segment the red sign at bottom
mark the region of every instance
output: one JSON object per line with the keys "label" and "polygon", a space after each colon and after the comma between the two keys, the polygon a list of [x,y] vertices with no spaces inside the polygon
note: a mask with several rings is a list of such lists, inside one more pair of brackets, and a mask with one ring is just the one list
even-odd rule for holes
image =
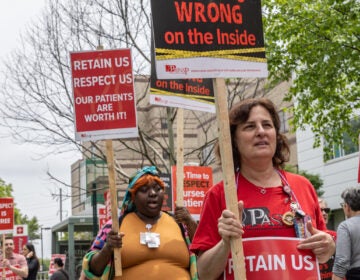
{"label": "red sign at bottom", "polygon": [[[320,280],[319,266],[315,256],[310,250],[300,250],[296,248],[300,240],[296,238],[264,237],[262,238],[251,238],[243,239],[243,243],[246,271],[246,279],[259,280],[291,279],[314,280]],[[232,258],[230,259],[225,272],[226,275],[224,279],[229,280],[234,279]]]}

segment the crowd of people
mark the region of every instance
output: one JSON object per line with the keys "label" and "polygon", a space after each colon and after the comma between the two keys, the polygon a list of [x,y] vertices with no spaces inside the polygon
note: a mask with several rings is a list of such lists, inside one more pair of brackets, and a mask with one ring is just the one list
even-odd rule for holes
{"label": "crowd of people", "polygon": [[[194,221],[185,207],[176,207],[174,215],[161,211],[164,195],[164,182],[159,178],[155,167],[145,167],[137,172],[130,180],[122,205],[118,231],[112,230],[111,220],[101,229],[83,260],[83,275],[85,279],[233,279],[230,240],[238,238],[262,238],[275,237],[298,238],[297,250],[311,251],[320,265],[321,279],[352,279],[359,279],[360,257],[360,237],[352,238],[355,232],[359,232],[360,191],[347,190],[342,196],[344,200],[344,214],[350,219],[340,225],[337,233],[326,228],[330,211],[325,201],[317,196],[315,189],[307,178],[284,170],[284,165],[289,157],[289,148],[286,137],[280,132],[280,122],[275,105],[269,100],[262,97],[241,101],[230,110],[229,115],[232,153],[234,162],[233,171],[235,175],[239,215],[240,219],[226,207],[224,183],[220,182],[213,186],[205,195],[199,222]],[[114,278],[114,248],[121,248],[122,276]],[[290,274],[288,279],[297,279],[295,274]],[[216,154],[221,163],[220,149]],[[263,249],[259,245],[258,253]]]}
{"label": "crowd of people", "polygon": [[[8,280],[37,280],[38,273],[40,269],[40,262],[36,254],[35,248],[33,244],[29,242],[24,245],[21,249],[22,254],[14,253],[15,246],[13,237],[7,236],[4,241],[3,247],[5,248],[5,254],[3,254],[1,249],[0,258],[0,267],[1,279]],[[54,266],[55,272],[50,276],[49,280],[70,280],[68,273],[64,269],[64,264],[62,258],[54,258]]]}
{"label": "crowd of people", "polygon": [[[147,166],[139,170],[130,178],[119,218],[119,231],[113,230],[111,220],[99,231],[83,261],[82,279],[115,279],[114,253],[114,248],[121,248],[121,276],[116,279],[228,279],[234,279],[230,241],[239,238],[243,239],[276,237],[299,238],[297,250],[311,250],[320,265],[319,270],[322,280],[360,280],[360,190],[356,188],[346,189],[341,196],[344,201],[342,205],[346,219],[339,225],[337,233],[326,228],[331,210],[324,199],[318,198],[315,189],[305,177],[283,170],[284,165],[289,157],[289,148],[286,137],[280,132],[280,121],[275,106],[270,100],[263,98],[242,100],[229,111],[229,119],[234,172],[239,215],[226,208],[224,182],[219,182],[209,189],[204,199],[199,223],[193,219],[186,207],[176,206],[174,214],[162,211],[165,184],[160,178],[155,166]],[[7,274],[15,279],[34,280],[40,267],[34,246],[29,242],[22,247],[22,255],[14,253],[14,240],[8,236],[4,241],[5,254],[0,254],[0,262]],[[50,279],[55,280],[69,279],[62,260],[58,258],[54,260],[55,271]],[[216,153],[221,164],[219,144]],[[257,249],[260,253],[263,248],[259,245]],[[297,276],[289,274],[291,279]]]}
{"label": "crowd of people", "polygon": [[[123,200],[119,218],[119,230],[113,230],[111,220],[100,230],[83,259],[81,280],[98,279],[174,279],[178,280],[215,279],[235,280],[230,240],[239,239],[243,240],[280,238],[296,239],[298,252],[311,252],[319,266],[318,270],[322,280],[360,280],[360,188],[347,188],[341,195],[343,201],[342,206],[346,219],[338,227],[337,232],[326,229],[331,210],[324,199],[318,197],[314,187],[305,177],[284,170],[284,165],[288,160],[290,151],[286,137],[280,131],[280,120],[274,105],[270,100],[263,98],[255,98],[241,101],[230,110],[229,117],[233,167],[238,205],[238,213],[231,212],[226,205],[224,181],[220,182],[211,187],[205,195],[199,221],[193,219],[186,207],[176,206],[174,214],[162,211],[165,184],[160,178],[155,166],[146,166],[139,170],[131,177]],[[30,242],[22,248],[23,255],[14,253],[14,242],[12,238],[7,238],[4,243],[5,253],[0,255],[0,264],[11,274],[16,275],[16,280],[30,280],[35,279],[40,266],[34,247]],[[49,279],[54,280],[69,279],[69,275],[63,268],[64,262],[60,258],[53,261],[56,271]],[[115,276],[114,248],[121,248],[121,276]],[[265,250],[260,242],[253,251],[260,255]],[[295,272],[287,272],[288,279],[297,279]],[[218,144],[216,154],[220,164],[222,160]],[[284,248],[276,248],[281,252]]]}

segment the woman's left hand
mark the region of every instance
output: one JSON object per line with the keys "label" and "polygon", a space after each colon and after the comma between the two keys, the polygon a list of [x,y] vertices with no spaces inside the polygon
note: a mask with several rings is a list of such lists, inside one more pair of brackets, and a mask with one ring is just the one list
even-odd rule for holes
{"label": "woman's left hand", "polygon": [[312,224],[310,220],[306,225],[308,230],[311,234],[311,237],[305,239],[300,242],[297,247],[299,249],[307,249],[311,250],[315,255],[320,263],[326,263],[329,259],[335,252],[336,245],[331,235],[325,232],[315,229]]}

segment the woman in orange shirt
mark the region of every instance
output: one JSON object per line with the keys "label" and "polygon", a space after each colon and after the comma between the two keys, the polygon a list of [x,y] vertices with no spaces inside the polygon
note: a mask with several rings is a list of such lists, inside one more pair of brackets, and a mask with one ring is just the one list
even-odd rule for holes
{"label": "woman in orange shirt", "polygon": [[120,228],[118,234],[111,230],[111,220],[105,225],[96,238],[90,250],[84,258],[83,267],[86,277],[90,279],[113,279],[112,253],[114,248],[121,248],[122,276],[115,279],[166,279],[183,280],[196,279],[196,271],[190,272],[191,268],[195,269],[194,257],[189,252],[187,243],[189,239],[186,231],[182,224],[178,224],[172,216],[165,212],[161,211],[164,197],[164,183],[159,177],[155,166],[140,169],[131,179],[123,201],[121,214],[119,220]]}

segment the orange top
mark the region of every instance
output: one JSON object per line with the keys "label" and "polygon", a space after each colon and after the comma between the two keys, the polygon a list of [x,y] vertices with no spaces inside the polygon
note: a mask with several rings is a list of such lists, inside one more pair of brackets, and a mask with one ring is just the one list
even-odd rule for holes
{"label": "orange top", "polygon": [[160,244],[159,248],[148,248],[148,246],[140,244],[140,232],[146,232],[145,223],[134,213],[129,213],[124,219],[121,224],[120,231],[125,233],[123,240],[123,246],[121,250],[121,256],[123,271],[121,277],[115,279],[128,280],[141,279],[154,280],[163,279],[186,280],[190,280],[189,265],[189,254],[188,249],[179,227],[173,218],[163,212],[157,223],[153,225],[150,231],[156,233],[160,233]]}

